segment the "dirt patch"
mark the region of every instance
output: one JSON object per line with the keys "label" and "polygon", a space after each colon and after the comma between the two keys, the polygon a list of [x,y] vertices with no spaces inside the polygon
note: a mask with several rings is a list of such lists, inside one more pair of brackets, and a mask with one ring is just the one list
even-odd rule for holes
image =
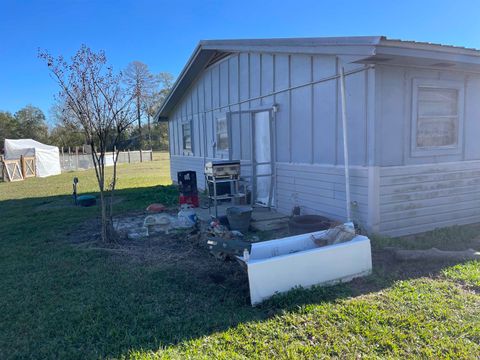
{"label": "dirt patch", "polygon": [[[191,274],[200,281],[211,282],[221,286],[245,287],[248,292],[248,280],[245,272],[237,261],[233,260],[221,261],[216,259],[210,254],[206,245],[206,240],[200,238],[198,229],[178,230],[171,231],[167,234],[157,234],[149,237],[138,239],[130,239],[126,236],[120,236],[114,244],[102,244],[99,233],[100,223],[99,219],[90,219],[69,235],[70,242],[83,251],[102,251],[111,254],[114,260],[129,265],[141,264],[151,266],[168,268],[177,267]],[[140,213],[131,213],[115,218],[115,222],[122,224],[124,229],[126,225],[138,226],[142,224],[146,214]]]}
{"label": "dirt patch", "polygon": [[[206,239],[201,237],[198,229],[180,230],[172,231],[168,234],[161,234],[139,239],[130,239],[126,236],[121,236],[116,243],[106,245],[101,242],[99,231],[100,224],[98,219],[91,219],[86,222],[74,232],[68,235],[72,244],[85,251],[104,251],[110,253],[114,260],[128,265],[143,264],[151,266],[169,268],[177,268],[189,273],[199,281],[206,283],[213,283],[226,288],[242,288],[246,295],[248,291],[248,280],[246,272],[238,262],[234,260],[221,261],[211,255],[206,245]],[[394,281],[425,277],[439,277],[442,269],[446,267],[455,265],[459,261],[398,261],[390,250],[382,249],[372,249],[373,276],[355,279],[348,284],[354,295],[358,295],[380,290],[391,285]],[[143,211],[123,215],[116,218],[116,223],[121,224],[125,227],[134,226],[141,226],[146,215]],[[277,233],[271,231],[267,232],[248,233],[246,237],[249,241],[261,241],[289,236],[282,230]],[[170,213],[175,214],[173,209]]]}

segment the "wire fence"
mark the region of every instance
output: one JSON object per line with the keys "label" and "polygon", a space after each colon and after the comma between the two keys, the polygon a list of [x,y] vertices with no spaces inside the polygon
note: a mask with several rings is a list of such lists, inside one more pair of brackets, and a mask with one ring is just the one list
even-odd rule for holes
{"label": "wire fence", "polygon": [[[60,163],[62,172],[64,172],[89,169],[94,167],[91,153],[87,153],[81,150],[81,148],[77,148],[73,149],[68,149],[68,151],[60,150]],[[136,150],[132,151],[128,150],[126,151],[119,151],[117,163],[133,163],[144,162],[153,160],[153,150]],[[108,166],[113,165],[114,153],[110,152],[105,155],[105,164]]]}

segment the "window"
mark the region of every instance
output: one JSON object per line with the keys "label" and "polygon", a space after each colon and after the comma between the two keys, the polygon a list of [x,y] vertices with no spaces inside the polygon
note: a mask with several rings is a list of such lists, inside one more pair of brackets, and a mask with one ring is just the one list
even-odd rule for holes
{"label": "window", "polygon": [[422,82],[418,79],[414,83],[414,101],[412,135],[412,155],[440,155],[444,154],[457,153],[460,148],[462,121],[461,104],[463,96],[462,89],[462,84],[449,81],[436,81]]}
{"label": "window", "polygon": [[221,153],[224,152],[228,152],[229,150],[228,124],[226,116],[218,118],[217,117],[216,124],[216,151]]}
{"label": "window", "polygon": [[193,153],[192,140],[192,133],[191,122],[187,122],[189,123],[183,123],[182,126],[183,149],[184,156],[185,155],[189,155]]}

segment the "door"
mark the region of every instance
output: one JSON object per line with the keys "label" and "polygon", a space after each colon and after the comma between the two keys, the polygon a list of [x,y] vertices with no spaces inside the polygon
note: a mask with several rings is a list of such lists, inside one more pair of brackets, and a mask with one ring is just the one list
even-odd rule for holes
{"label": "door", "polygon": [[271,113],[268,109],[267,111],[253,112],[252,121],[252,154],[253,196],[253,203],[257,205],[270,207],[273,202],[273,176],[272,147],[273,145],[271,127]]}

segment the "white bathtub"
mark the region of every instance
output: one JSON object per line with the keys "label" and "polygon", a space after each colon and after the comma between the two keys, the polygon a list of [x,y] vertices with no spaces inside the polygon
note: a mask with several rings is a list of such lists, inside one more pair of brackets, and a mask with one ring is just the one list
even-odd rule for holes
{"label": "white bathtub", "polygon": [[322,231],[252,244],[251,250],[248,260],[238,257],[247,266],[251,303],[255,305],[277,293],[285,292],[297,286],[308,287],[315,285],[350,281],[354,278],[370,274],[372,266],[370,240],[364,236],[357,235],[350,241],[340,244],[318,247],[312,240],[312,235],[317,236],[323,233]]}

